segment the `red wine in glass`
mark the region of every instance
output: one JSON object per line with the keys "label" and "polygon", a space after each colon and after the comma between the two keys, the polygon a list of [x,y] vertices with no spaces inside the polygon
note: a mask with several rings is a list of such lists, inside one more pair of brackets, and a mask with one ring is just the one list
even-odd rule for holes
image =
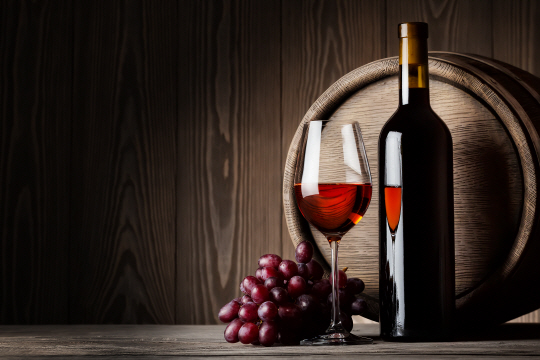
{"label": "red wine in glass", "polygon": [[361,220],[369,205],[372,194],[372,184],[361,184],[337,183],[335,184],[318,184],[318,193],[305,196],[302,195],[302,184],[295,184],[294,186],[297,203],[300,210],[304,217],[318,230],[328,238],[333,238],[338,237],[339,239]]}

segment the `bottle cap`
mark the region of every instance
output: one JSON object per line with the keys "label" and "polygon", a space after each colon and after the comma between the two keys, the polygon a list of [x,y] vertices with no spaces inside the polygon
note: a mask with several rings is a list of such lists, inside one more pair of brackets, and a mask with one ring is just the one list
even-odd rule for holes
{"label": "bottle cap", "polygon": [[412,37],[423,38],[428,38],[428,24],[423,22],[409,22],[405,23],[400,23],[398,26],[398,38],[408,38]]}

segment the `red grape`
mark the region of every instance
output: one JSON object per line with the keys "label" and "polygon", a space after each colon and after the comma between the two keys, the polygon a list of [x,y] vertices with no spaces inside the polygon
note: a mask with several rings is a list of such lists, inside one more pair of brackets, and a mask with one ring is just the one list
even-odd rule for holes
{"label": "red grape", "polygon": [[311,281],[306,280],[306,289],[304,293],[307,294],[311,294],[312,288],[313,286],[313,282]]}
{"label": "red grape", "polygon": [[238,333],[238,338],[242,344],[250,344],[258,340],[258,332],[259,330],[257,325],[253,323],[249,322],[247,322],[243,324]]}
{"label": "red grape", "polygon": [[326,303],[328,302],[321,301],[319,309],[319,318],[321,318],[328,326],[328,321],[330,320],[331,312],[332,309],[331,302]]}
{"label": "red grape", "polygon": [[259,306],[258,312],[258,316],[261,320],[266,321],[271,321],[275,319],[278,314],[278,307],[271,301],[266,301]]}
{"label": "red grape", "polygon": [[244,295],[241,299],[241,304],[243,304],[241,305],[246,304],[250,302],[254,302],[253,301],[249,295]]}
{"label": "red grape", "polygon": [[302,277],[298,276],[294,276],[289,280],[288,285],[288,292],[291,297],[296,298],[301,295],[305,293],[307,286],[306,282]]}
{"label": "red grape", "polygon": [[242,282],[243,285],[245,290],[245,293],[249,295],[251,292],[254,286],[261,283],[262,282],[255,277],[253,276],[246,276]]}
{"label": "red grape", "polygon": [[239,341],[238,337],[238,333],[240,329],[244,323],[239,319],[237,319],[239,318],[235,319],[225,328],[224,335],[225,340],[230,343],[235,343]]}
{"label": "red grape", "polygon": [[[345,288],[347,285],[347,276],[344,271],[340,270],[338,272],[338,287],[341,288]],[[333,286],[333,276],[331,273],[330,278],[330,282]]]}
{"label": "red grape", "polygon": [[271,267],[264,267],[261,271],[261,278],[263,282],[267,280],[267,279],[271,277],[282,278],[282,276],[278,269],[277,268]]}
{"label": "red grape", "polygon": [[262,278],[262,269],[264,269],[260,267],[256,270],[255,277],[258,279],[262,282],[264,281]]}
{"label": "red grape", "polygon": [[300,296],[296,299],[296,303],[301,311],[304,315],[309,315],[315,313],[319,308],[319,302],[313,297],[311,295],[304,294]]}
{"label": "red grape", "polygon": [[365,285],[363,281],[361,279],[355,278],[350,278],[347,280],[347,284],[346,286],[353,295],[359,294],[365,289]]}
{"label": "red grape", "polygon": [[294,331],[290,329],[284,329],[282,328],[279,333],[278,336],[278,342],[285,345],[295,345],[299,344],[299,340],[298,337],[297,332]]}
{"label": "red grape", "polygon": [[277,305],[283,305],[287,303],[288,303],[289,299],[288,293],[286,289],[279,287],[275,287],[277,288],[273,288],[270,292],[270,300],[276,304]]}
{"label": "red grape", "polygon": [[307,267],[309,271],[311,281],[312,280],[320,280],[324,274],[324,270],[322,267],[316,260],[313,259],[307,263],[306,264]]}
{"label": "red grape", "polygon": [[343,326],[348,332],[351,332],[353,328],[353,322],[351,316],[343,312],[341,312],[340,315],[340,319]]}
{"label": "red grape", "polygon": [[304,278],[306,281],[309,280],[310,276],[309,271],[306,264],[302,263],[298,263],[297,265],[298,271],[298,275]]}
{"label": "red grape", "polygon": [[279,287],[283,286],[283,280],[279,279],[275,277],[269,277],[264,283],[264,284],[267,288],[269,290],[273,289],[275,287]]}
{"label": "red grape", "polygon": [[266,301],[269,300],[269,291],[265,286],[261,284],[256,284],[253,288],[251,292],[251,297],[253,301],[257,304],[261,304]]}
{"label": "red grape", "polygon": [[304,316],[302,324],[302,328],[300,330],[300,335],[302,339],[307,339],[312,338],[320,334],[319,331],[317,324],[314,320],[315,319],[305,316]]}
{"label": "red grape", "polygon": [[218,316],[219,320],[225,323],[229,323],[230,322],[238,316],[238,313],[240,308],[240,304],[237,302],[233,300],[222,307],[219,312]]}
{"label": "red grape", "polygon": [[321,299],[326,299],[328,295],[329,294],[330,294],[332,290],[330,282],[328,279],[323,279],[319,280],[315,280],[312,288],[311,295],[312,295]]}
{"label": "red grape", "polygon": [[[346,290],[347,289],[338,289],[338,293],[339,301],[340,308],[347,309],[354,299],[354,296],[350,295]],[[332,294],[328,294],[327,302],[331,304],[332,302]]]}
{"label": "red grape", "polygon": [[247,303],[241,307],[238,313],[239,318],[243,321],[246,322],[253,322],[257,320],[258,316],[257,312],[258,310],[258,305],[254,303]]}
{"label": "red grape", "polygon": [[268,254],[261,256],[258,261],[258,265],[263,268],[265,267],[269,267],[278,268],[278,267],[282,260],[280,256],[273,254]]}
{"label": "red grape", "polygon": [[283,260],[279,265],[279,270],[282,276],[285,280],[288,280],[294,276],[298,275],[298,268],[295,262],[294,262],[290,260]]}
{"label": "red grape", "polygon": [[259,329],[259,335],[258,333],[260,343],[265,346],[272,346],[276,342],[278,335],[278,327],[276,323],[272,321],[264,321],[261,325]]}
{"label": "red grape", "polygon": [[365,300],[361,299],[356,299],[351,303],[350,307],[350,311],[351,315],[362,315],[365,311],[367,308],[367,304]]}
{"label": "red grape", "polygon": [[311,242],[305,241],[303,241],[296,247],[295,256],[297,262],[301,263],[305,263],[309,262],[312,258],[313,254],[313,246]]}
{"label": "red grape", "polygon": [[[245,295],[234,299],[220,309],[218,317],[222,322],[230,322],[225,329],[224,337],[227,342],[271,346],[277,341],[285,345],[298,344],[300,339],[309,338],[324,333],[330,322],[332,303],[331,293],[332,289],[331,280],[323,279],[324,269],[313,257],[314,249],[312,243],[305,241],[297,246],[295,256],[298,264],[290,260],[284,260],[276,254],[268,254],[261,256],[255,276],[245,276],[240,285],[240,289]],[[345,329],[351,331],[353,326],[351,315],[363,314],[367,309],[367,303],[362,299],[356,299],[355,295],[362,292],[365,287],[363,281],[357,278],[348,278],[342,270],[338,274],[339,285],[338,294],[342,310],[340,319]]]}
{"label": "red grape", "polygon": [[279,307],[278,313],[281,320],[285,325],[295,329],[301,327],[301,312],[298,306],[292,303],[288,303],[283,305]]}
{"label": "red grape", "polygon": [[317,335],[324,334],[328,327],[329,327],[330,321],[330,316],[328,312],[328,316],[316,318],[315,325],[315,330]]}

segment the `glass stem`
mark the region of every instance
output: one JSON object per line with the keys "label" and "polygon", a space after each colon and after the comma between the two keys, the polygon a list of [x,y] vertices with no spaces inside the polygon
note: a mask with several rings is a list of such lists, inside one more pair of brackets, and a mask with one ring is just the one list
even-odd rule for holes
{"label": "glass stem", "polygon": [[395,312],[397,315],[397,311],[396,292],[397,292],[396,288],[395,273],[396,269],[395,256],[395,237],[396,239],[395,231],[391,231],[392,247],[392,268],[393,266],[392,273],[394,278],[392,290],[392,302],[395,306]]}
{"label": "glass stem", "polygon": [[332,271],[330,275],[332,276],[332,301],[331,322],[329,327],[326,332],[328,334],[339,333],[347,335],[349,334],[342,325],[340,318],[340,309],[338,291],[339,287],[338,280],[339,279],[338,272],[338,253],[339,239],[334,238],[330,238],[329,240],[331,248],[331,263]]}
{"label": "glass stem", "polygon": [[396,237],[395,232],[391,232],[392,248],[392,265],[394,268],[395,270],[395,239]]}

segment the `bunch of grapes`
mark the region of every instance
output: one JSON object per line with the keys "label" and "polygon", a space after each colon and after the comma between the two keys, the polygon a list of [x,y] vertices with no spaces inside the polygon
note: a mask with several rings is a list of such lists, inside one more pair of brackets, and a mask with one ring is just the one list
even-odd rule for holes
{"label": "bunch of grapes", "polygon": [[[280,256],[273,254],[263,255],[258,261],[259,267],[254,276],[246,276],[240,284],[240,289],[244,295],[233,300],[221,308],[218,317],[223,323],[229,323],[224,332],[225,340],[231,343],[239,342],[247,344],[270,346],[277,342],[288,345],[296,344],[302,339],[311,338],[324,333],[330,323],[332,299],[332,283],[327,279],[322,279],[324,271],[321,265],[313,258],[313,245],[305,240],[297,246],[295,256],[298,263],[290,260],[282,260]],[[341,315],[342,324],[350,332],[353,327],[351,315],[360,315],[366,310],[366,301],[355,296],[364,290],[364,282],[357,278],[347,278],[345,271],[339,270],[338,280]]]}

